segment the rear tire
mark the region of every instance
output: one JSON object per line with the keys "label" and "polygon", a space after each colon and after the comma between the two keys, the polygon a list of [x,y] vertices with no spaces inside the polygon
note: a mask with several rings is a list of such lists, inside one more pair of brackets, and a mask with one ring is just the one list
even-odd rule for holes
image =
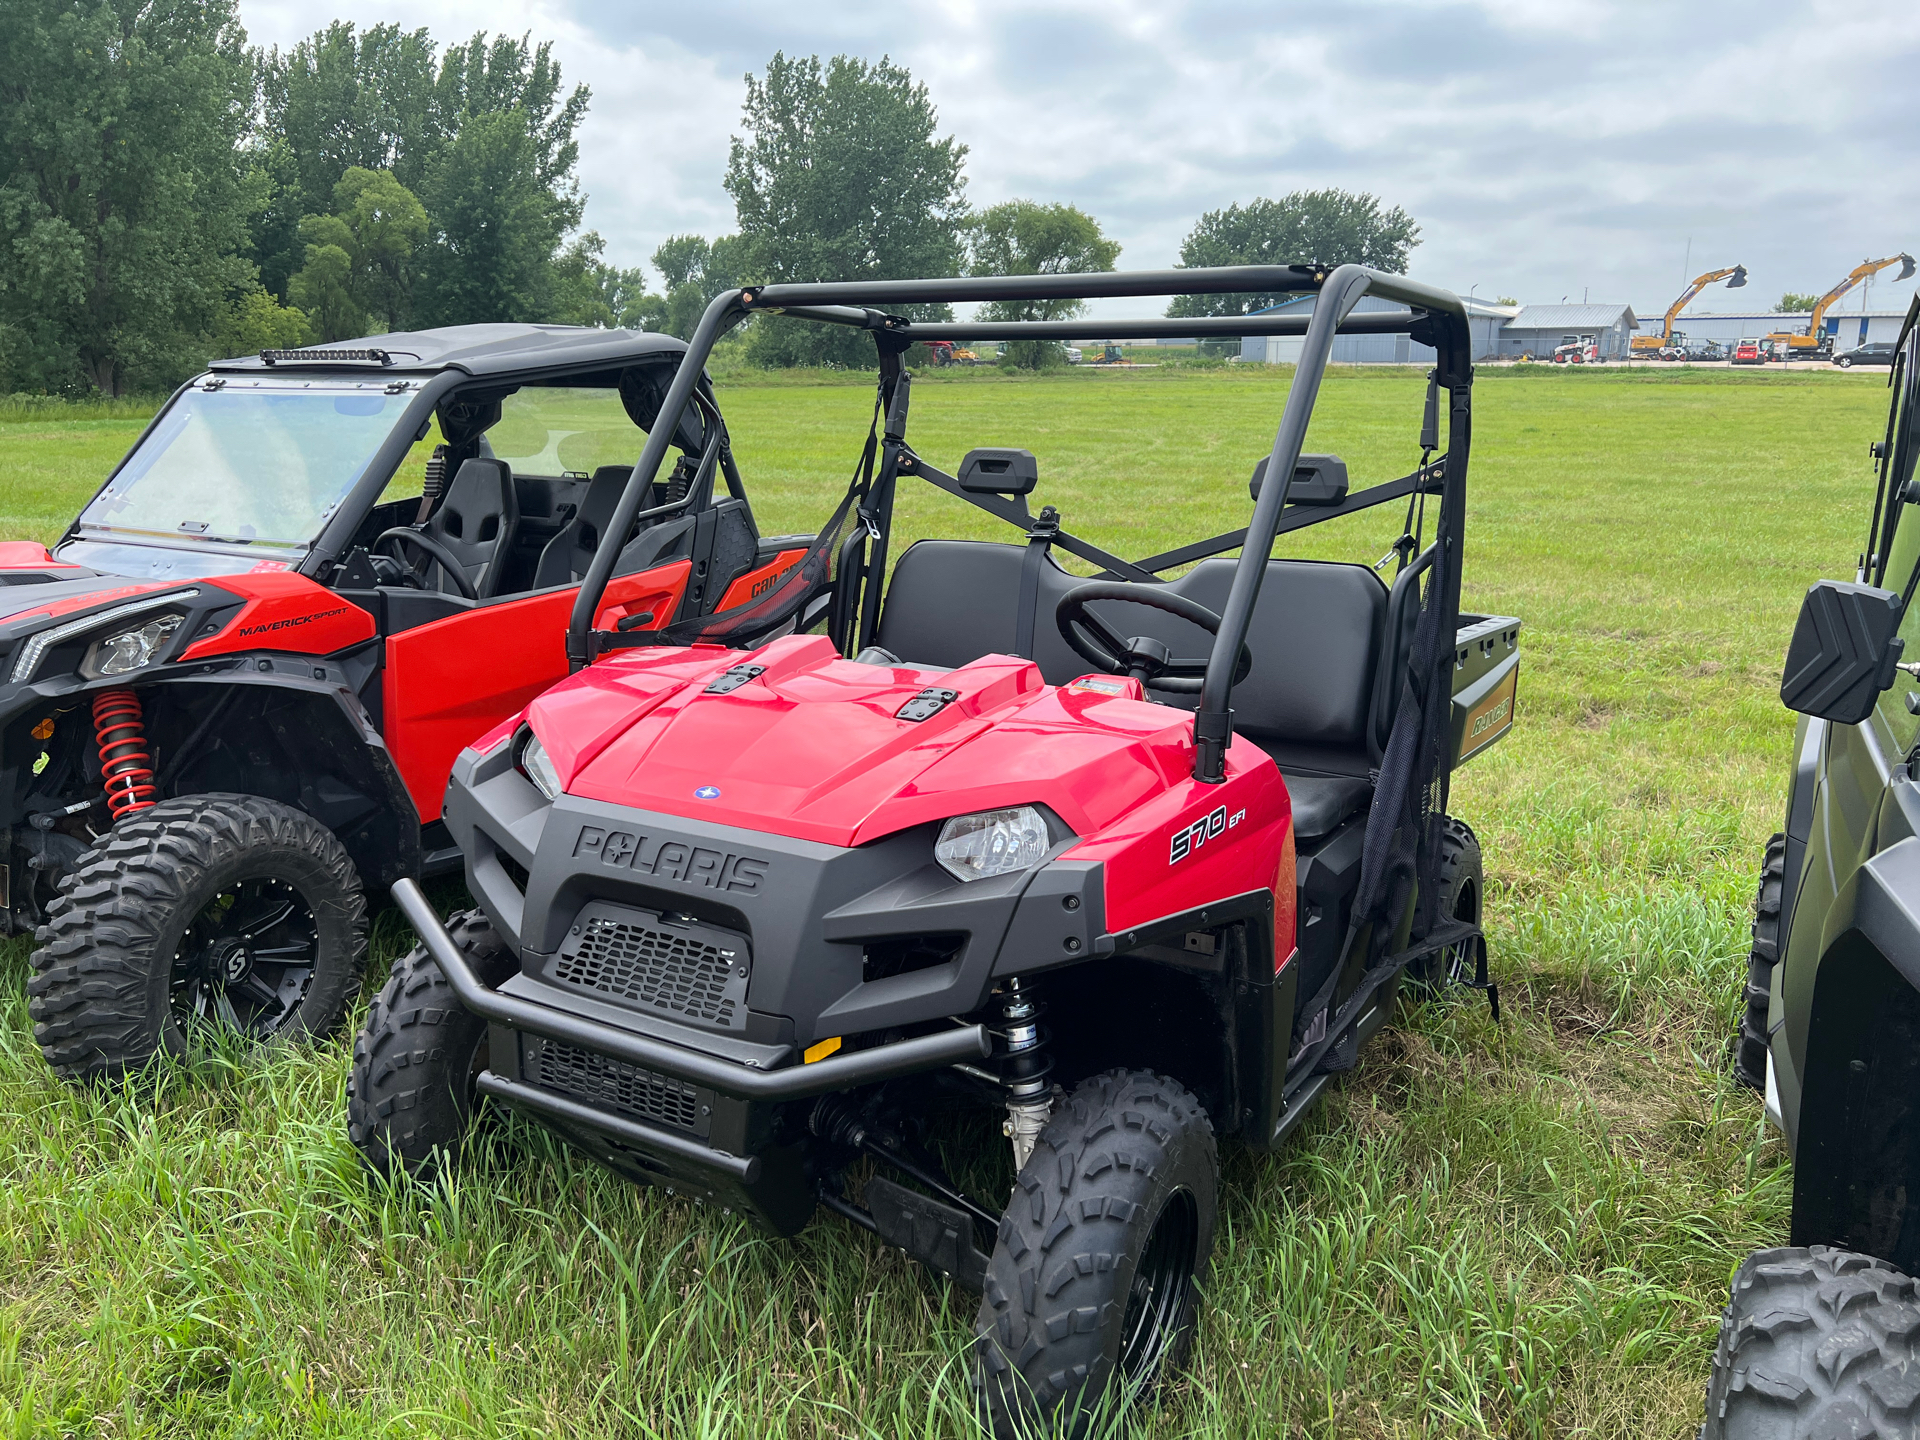
{"label": "rear tire", "polygon": [[[444,973],[422,945],[397,960],[355,1041],[347,1092],[349,1137],[370,1169],[383,1176],[402,1170],[419,1178],[431,1175],[442,1161],[455,1158],[471,1128],[475,1107],[474,1080],[487,1061],[488,1024],[462,1007]],[[482,911],[474,910],[452,918],[448,933],[485,984],[494,987],[518,969],[517,958]]]}
{"label": "rear tire", "polygon": [[1756,1251],[1736,1271],[1709,1378],[1701,1440],[1809,1440],[1829,1436],[1916,1440],[1920,1433],[1920,1309],[1915,1303],[1916,1283],[1879,1259],[1816,1245]]}
{"label": "rear tire", "polygon": [[976,1325],[974,1381],[983,1420],[997,1438],[1043,1433],[1079,1437],[1137,1387],[1142,1397],[1182,1364],[1191,1342],[1212,1248],[1217,1215],[1218,1159],[1212,1128],[1200,1103],[1176,1081],[1150,1073],[1114,1071],[1086,1080],[1054,1113],[1017,1180],[1015,1193],[999,1228]]}
{"label": "rear tire", "polygon": [[158,1053],[185,1054],[196,1019],[266,1040],[322,1038],[336,1028],[357,992],[367,944],[366,905],[355,866],[333,832],[305,812],[254,795],[204,794],[166,800],[126,817],[76,860],[37,932],[27,989],[36,1042],[57,1074],[73,1082],[117,1078],[139,1070]]}
{"label": "rear tire", "polygon": [[[1465,822],[1451,816],[1442,816],[1440,830],[1440,856],[1441,918],[1482,923],[1484,883],[1483,857],[1478,838]],[[1450,947],[1437,954],[1411,963],[1405,972],[1409,984],[1429,995],[1436,994],[1455,978],[1455,971],[1462,963],[1471,964],[1473,957],[1458,947]]]}
{"label": "rear tire", "polygon": [[1768,1020],[1770,1005],[1771,974],[1779,956],[1779,931],[1783,886],[1785,836],[1777,833],[1767,842],[1756,900],[1746,984],[1735,1049],[1735,1075],[1740,1084],[1764,1092],[1769,1048]]}

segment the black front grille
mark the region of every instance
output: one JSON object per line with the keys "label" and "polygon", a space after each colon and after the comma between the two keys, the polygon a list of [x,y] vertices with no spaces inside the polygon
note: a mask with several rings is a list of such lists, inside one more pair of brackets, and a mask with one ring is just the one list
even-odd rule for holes
{"label": "black front grille", "polygon": [[556,980],[706,1023],[735,1028],[743,1022],[748,960],[745,939],[696,923],[669,923],[651,912],[595,904],[583,911],[556,961],[552,974]]}
{"label": "black front grille", "polygon": [[554,1041],[541,1041],[531,1063],[532,1078],[539,1084],[593,1104],[615,1109],[640,1119],[675,1128],[704,1133],[698,1090],[682,1081]]}

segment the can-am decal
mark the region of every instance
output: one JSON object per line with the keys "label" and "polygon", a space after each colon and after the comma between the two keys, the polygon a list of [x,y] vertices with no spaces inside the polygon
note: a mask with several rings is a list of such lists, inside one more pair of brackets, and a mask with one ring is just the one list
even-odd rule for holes
{"label": "can-am decal", "polygon": [[1176,864],[1198,850],[1209,840],[1244,821],[1246,812],[1243,808],[1230,816],[1223,805],[1172,834],[1170,841],[1169,866]]}

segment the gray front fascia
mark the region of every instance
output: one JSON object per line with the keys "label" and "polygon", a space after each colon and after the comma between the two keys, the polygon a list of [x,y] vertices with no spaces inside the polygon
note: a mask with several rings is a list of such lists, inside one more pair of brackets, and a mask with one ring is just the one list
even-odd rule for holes
{"label": "gray front fascia", "polygon": [[[1099,863],[1059,861],[1016,875],[960,883],[931,861],[937,825],[918,826],[858,847],[839,847],[564,795],[549,807],[512,764],[510,745],[485,757],[461,756],[447,795],[446,820],[466,858],[469,888],[523,954],[523,983],[538,980],[543,1003],[576,1009],[581,991],[544,979],[579,910],[593,900],[677,913],[749,936],[752,954],[747,1003],[751,1013],[790,1021],[796,1045],[969,1013],[985,1003],[996,975],[1080,962],[1104,951],[1103,873]],[[945,964],[865,981],[866,942],[922,935],[964,936],[957,955]],[[528,873],[524,900],[502,856]]]}

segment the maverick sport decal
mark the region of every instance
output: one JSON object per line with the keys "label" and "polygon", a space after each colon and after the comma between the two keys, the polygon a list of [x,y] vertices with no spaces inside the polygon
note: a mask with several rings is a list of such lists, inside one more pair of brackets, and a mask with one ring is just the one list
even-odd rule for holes
{"label": "maverick sport decal", "polygon": [[233,633],[237,637],[251,636],[280,630],[347,613],[351,607],[343,605],[337,608],[240,627]]}
{"label": "maverick sport decal", "polygon": [[1169,866],[1176,864],[1198,850],[1210,839],[1239,824],[1244,820],[1246,813],[1243,808],[1230,816],[1223,805],[1172,834],[1170,841]]}
{"label": "maverick sport decal", "polygon": [[580,827],[572,854],[597,858],[604,865],[732,893],[757,893],[770,863],[760,858],[705,848],[670,839],[650,842],[648,836],[622,830],[609,831],[593,826]]}

